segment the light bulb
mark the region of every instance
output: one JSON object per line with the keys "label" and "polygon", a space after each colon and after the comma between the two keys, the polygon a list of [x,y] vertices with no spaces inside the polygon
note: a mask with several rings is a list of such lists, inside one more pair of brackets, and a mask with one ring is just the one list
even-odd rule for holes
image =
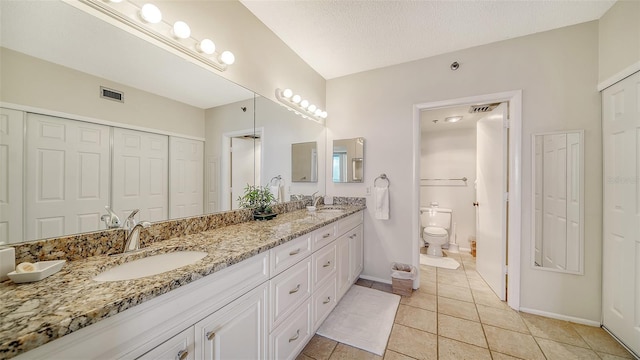
{"label": "light bulb", "polygon": [[316,106],[312,104],[313,105],[309,105],[308,107],[308,111],[312,113],[318,108]]}
{"label": "light bulb", "polygon": [[148,3],[148,4],[143,5],[140,11],[140,17],[145,21],[149,23],[158,23],[162,20],[162,16],[161,12],[158,7],[152,4]]}
{"label": "light bulb", "polygon": [[221,61],[225,64],[230,65],[234,63],[235,61],[235,57],[232,52],[228,51],[224,51],[220,56],[220,61]]}
{"label": "light bulb", "polygon": [[316,109],[314,113],[314,115],[319,117],[322,113],[322,110],[320,109]]}
{"label": "light bulb", "polygon": [[208,39],[204,39],[198,43],[197,48],[200,52],[210,55],[214,53],[215,51],[215,45],[212,40]]}
{"label": "light bulb", "polygon": [[181,21],[176,21],[173,26],[173,30],[172,32],[175,37],[181,39],[186,39],[190,37],[191,33],[190,27],[185,22]]}
{"label": "light bulb", "polygon": [[110,2],[115,3],[119,3],[123,1],[124,0],[109,0]]}
{"label": "light bulb", "polygon": [[306,109],[309,106],[309,102],[305,99],[306,100],[302,100],[300,104],[301,107]]}
{"label": "light bulb", "polygon": [[301,102],[299,101],[303,100],[301,98],[301,96],[296,94],[296,95],[293,96],[292,101],[297,104]]}
{"label": "light bulb", "polygon": [[329,114],[325,111],[324,110],[320,116],[324,119],[326,119],[328,115]]}
{"label": "light bulb", "polygon": [[285,89],[282,93],[285,98],[291,98],[293,95],[293,93],[291,89]]}

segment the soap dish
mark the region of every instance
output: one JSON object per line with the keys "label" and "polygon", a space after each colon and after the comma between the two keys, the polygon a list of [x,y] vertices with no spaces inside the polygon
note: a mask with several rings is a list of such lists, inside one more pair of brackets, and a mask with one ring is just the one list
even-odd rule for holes
{"label": "soap dish", "polygon": [[55,260],[51,261],[45,261],[33,263],[37,270],[32,272],[18,273],[14,271],[7,274],[8,277],[15,283],[24,283],[40,281],[57,272],[60,271],[66,261],[67,260]]}

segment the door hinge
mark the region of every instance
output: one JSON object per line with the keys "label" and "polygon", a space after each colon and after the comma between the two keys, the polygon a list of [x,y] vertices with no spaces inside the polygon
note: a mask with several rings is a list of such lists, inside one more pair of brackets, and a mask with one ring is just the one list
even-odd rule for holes
{"label": "door hinge", "polygon": [[509,192],[505,192],[504,195],[504,201],[507,202],[509,201]]}
{"label": "door hinge", "polygon": [[503,126],[504,128],[509,129],[510,127],[510,122],[508,116],[506,117],[508,118],[503,119]]}
{"label": "door hinge", "polygon": [[504,275],[508,275],[508,265],[504,265],[503,272],[504,270]]}

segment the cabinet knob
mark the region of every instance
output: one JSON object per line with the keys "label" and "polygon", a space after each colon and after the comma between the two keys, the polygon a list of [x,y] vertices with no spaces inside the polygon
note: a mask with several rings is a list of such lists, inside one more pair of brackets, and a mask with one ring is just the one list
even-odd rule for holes
{"label": "cabinet knob", "polygon": [[331,261],[327,261],[327,263],[323,265],[323,268],[329,267],[331,265]]}
{"label": "cabinet knob", "polygon": [[289,291],[289,294],[293,294],[299,291],[300,289],[301,284],[297,284],[296,288]]}
{"label": "cabinet knob", "polygon": [[289,342],[292,342],[298,339],[299,338],[300,330],[298,329],[296,333],[293,337],[289,338]]}
{"label": "cabinet knob", "polygon": [[327,233],[323,235],[323,239],[326,238],[330,237],[331,235],[331,233]]}
{"label": "cabinet knob", "polygon": [[215,338],[216,334],[214,331],[211,331],[206,333],[206,336],[209,341],[213,340]]}
{"label": "cabinet knob", "polygon": [[290,252],[289,255],[292,256],[297,254],[300,253],[301,249],[299,248],[295,250]]}
{"label": "cabinet knob", "polygon": [[328,304],[331,300],[330,296],[329,298],[328,296],[327,299],[323,301],[323,304]]}
{"label": "cabinet knob", "polygon": [[350,234],[349,238],[352,239],[356,237],[357,236],[355,233],[351,235]]}
{"label": "cabinet knob", "polygon": [[177,355],[176,358],[176,360],[183,360],[187,359],[187,358],[189,354],[187,350],[180,350]]}

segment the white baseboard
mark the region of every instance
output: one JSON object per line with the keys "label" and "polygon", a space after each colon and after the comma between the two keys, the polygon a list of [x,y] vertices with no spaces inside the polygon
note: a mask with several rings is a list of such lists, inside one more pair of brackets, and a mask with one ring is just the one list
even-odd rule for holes
{"label": "white baseboard", "polygon": [[602,326],[600,322],[586,319],[569,316],[533,309],[520,307],[519,311],[523,312],[555,319],[567,321],[580,324],[598,327]]}
{"label": "white baseboard", "polygon": [[393,282],[389,279],[383,279],[375,277],[362,274],[359,277],[365,280],[367,280],[384,283],[389,284],[390,284]]}

